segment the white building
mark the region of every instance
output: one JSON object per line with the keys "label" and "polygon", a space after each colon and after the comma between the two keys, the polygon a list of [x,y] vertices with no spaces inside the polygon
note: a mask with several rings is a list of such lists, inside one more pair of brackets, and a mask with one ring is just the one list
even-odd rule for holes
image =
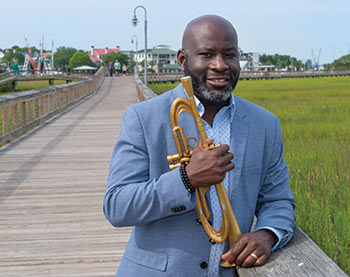
{"label": "white building", "polygon": [[[152,48],[147,50],[147,56],[148,68],[152,67],[157,73],[160,65],[161,65],[161,67],[169,65],[176,64],[177,62],[177,56],[176,58],[177,51],[170,49],[170,46],[166,45],[157,45]],[[138,51],[135,55],[134,59],[139,63],[140,67],[142,63],[142,66],[145,58],[144,51],[143,49]]]}

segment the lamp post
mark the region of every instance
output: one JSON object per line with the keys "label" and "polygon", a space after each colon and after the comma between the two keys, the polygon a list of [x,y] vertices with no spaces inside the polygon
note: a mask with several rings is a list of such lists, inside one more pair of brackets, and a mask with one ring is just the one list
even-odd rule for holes
{"label": "lamp post", "polygon": [[136,70],[138,73],[138,60],[137,56],[138,50],[138,40],[136,35],[133,35],[131,41],[132,45],[134,43],[134,39],[135,37],[136,49],[135,57],[136,65]]}
{"label": "lamp post", "polygon": [[142,8],[144,10],[145,16],[144,26],[145,40],[145,47],[144,51],[145,55],[144,64],[144,80],[146,86],[147,84],[147,13],[145,7],[144,7],[140,5],[134,9],[134,15],[132,21],[133,26],[137,27],[136,26],[138,22],[138,20],[136,16],[136,11],[138,8]]}

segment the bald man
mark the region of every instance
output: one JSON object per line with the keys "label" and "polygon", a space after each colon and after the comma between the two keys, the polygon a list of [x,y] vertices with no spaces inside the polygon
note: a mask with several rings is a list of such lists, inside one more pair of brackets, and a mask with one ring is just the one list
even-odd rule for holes
{"label": "bald man", "polygon": [[[288,170],[283,158],[283,147],[279,121],[273,114],[232,94],[238,80],[240,71],[237,34],[231,23],[222,17],[207,15],[195,19],[188,24],[183,35],[182,48],[178,52],[178,62],[185,74],[192,77],[197,107],[208,135],[208,143],[220,142],[221,146],[209,151],[197,145],[187,166],[170,171],[166,156],[177,152],[173,138],[169,116],[171,104],[177,97],[187,97],[182,85],[149,101],[130,106],[124,114],[119,137],[113,152],[104,204],[104,214],[114,227],[133,226],[133,230],[116,276],[236,276],[235,267],[228,268],[219,266],[222,259],[243,267],[263,265],[269,259],[271,251],[283,247],[291,238],[294,228],[294,213],[295,201],[289,187]],[[219,229],[222,220],[213,184],[223,182],[243,235],[230,249],[228,242],[212,244],[201,225],[197,224],[196,201],[194,190],[198,187],[210,187],[207,196],[212,216],[211,220],[215,229]],[[188,136],[198,136],[193,117],[183,112],[178,121]],[[255,229],[251,232],[254,215],[258,218]]]}

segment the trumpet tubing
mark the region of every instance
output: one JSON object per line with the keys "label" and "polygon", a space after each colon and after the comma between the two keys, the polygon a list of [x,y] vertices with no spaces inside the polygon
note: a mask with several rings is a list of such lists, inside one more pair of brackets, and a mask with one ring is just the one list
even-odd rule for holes
{"label": "trumpet tubing", "polygon": [[[201,141],[202,147],[207,150],[213,149],[215,145],[207,145],[207,135],[203,124],[197,109],[194,97],[191,77],[184,77],[181,80],[189,99],[181,98],[177,98],[173,103],[171,107],[170,116],[174,139],[178,153],[176,154],[167,156],[170,169],[173,169],[181,165],[185,165],[189,163],[192,154],[191,147],[187,141],[194,137],[186,137],[181,126],[178,126],[177,122],[179,117],[182,112],[188,112],[194,117]],[[205,194],[210,188],[196,188],[196,210],[200,221],[204,229],[212,241],[219,243],[225,242],[229,238],[230,248],[234,242],[241,237],[242,234],[233,211],[223,183],[215,184],[216,193],[218,197],[222,213],[222,224],[220,230],[215,230],[209,222],[210,215],[205,198]],[[224,262],[220,264],[225,267],[229,267],[233,265]]]}

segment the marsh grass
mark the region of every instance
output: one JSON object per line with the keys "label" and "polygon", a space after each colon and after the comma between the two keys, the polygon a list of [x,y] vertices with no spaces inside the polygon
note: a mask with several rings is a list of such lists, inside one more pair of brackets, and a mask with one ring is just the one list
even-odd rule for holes
{"label": "marsh grass", "polygon": [[[327,77],[323,78],[287,79],[272,80],[240,81],[234,94],[255,103],[274,113],[281,121],[285,152],[284,156],[290,170],[290,185],[297,202],[297,207],[295,211],[297,224],[308,234],[315,243],[327,253],[346,273],[350,275],[350,210],[349,206],[350,196],[350,77]],[[157,85],[151,83],[150,88],[157,90]],[[161,89],[165,92],[168,88],[163,84]],[[169,84],[173,87],[177,84]]]}
{"label": "marsh grass", "polygon": [[31,90],[35,89],[48,87],[63,84],[67,83],[66,82],[65,80],[54,80],[54,84],[52,85],[50,85],[48,80],[41,80],[37,81],[18,81],[17,86],[18,84],[18,90],[14,91],[10,91],[2,93],[0,91],[0,96],[3,95],[11,93],[17,93],[22,91]]}

